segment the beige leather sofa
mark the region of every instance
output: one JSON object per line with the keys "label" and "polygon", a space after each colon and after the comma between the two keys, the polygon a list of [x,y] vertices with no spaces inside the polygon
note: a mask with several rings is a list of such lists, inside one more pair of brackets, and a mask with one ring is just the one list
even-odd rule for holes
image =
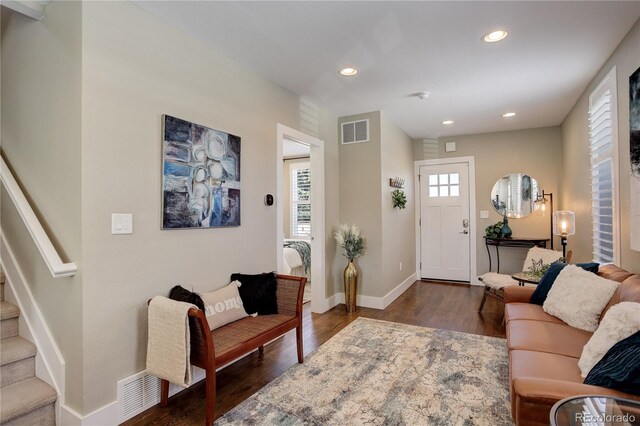
{"label": "beige leather sofa", "polygon": [[[544,312],[541,306],[528,303],[534,287],[507,287],[505,291],[505,310],[506,330],[509,358],[512,416],[517,425],[548,425],[550,410],[554,403],[569,396],[589,394],[596,395],[612,395],[640,401],[640,397],[597,386],[584,385],[578,366],[583,347],[588,341],[592,333],[571,327],[559,319]],[[610,307],[622,301],[631,301],[640,302],[640,275],[630,273],[613,265],[605,265],[600,268],[599,276],[622,283],[600,317],[601,319]]]}

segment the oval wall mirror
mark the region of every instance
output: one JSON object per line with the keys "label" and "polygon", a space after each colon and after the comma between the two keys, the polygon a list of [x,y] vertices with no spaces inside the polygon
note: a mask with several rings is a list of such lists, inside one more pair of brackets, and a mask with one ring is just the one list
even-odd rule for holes
{"label": "oval wall mirror", "polygon": [[491,194],[491,202],[496,211],[502,215],[506,214],[507,218],[522,218],[531,214],[534,210],[534,202],[539,191],[537,181],[532,177],[526,174],[520,173],[514,173],[504,176],[497,181],[493,187]]}

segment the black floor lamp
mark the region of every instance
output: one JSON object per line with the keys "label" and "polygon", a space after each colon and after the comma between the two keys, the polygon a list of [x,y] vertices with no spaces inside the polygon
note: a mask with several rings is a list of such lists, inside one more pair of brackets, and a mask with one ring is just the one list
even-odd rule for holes
{"label": "black floor lamp", "polygon": [[538,193],[534,202],[534,210],[538,212],[544,217],[547,213],[547,203],[549,203],[549,209],[548,207],[550,222],[550,248],[553,249],[554,247],[554,241],[553,234],[554,236],[553,219],[552,217],[553,213],[553,193],[546,193],[542,189],[542,194]]}

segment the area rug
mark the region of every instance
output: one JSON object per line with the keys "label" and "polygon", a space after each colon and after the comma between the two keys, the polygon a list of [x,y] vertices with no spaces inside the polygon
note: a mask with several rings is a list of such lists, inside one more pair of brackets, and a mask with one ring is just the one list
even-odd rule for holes
{"label": "area rug", "polygon": [[239,424],[330,425],[511,425],[508,383],[508,366],[506,342],[502,339],[367,319],[358,318],[306,358],[304,364],[294,366],[219,419],[217,425]]}

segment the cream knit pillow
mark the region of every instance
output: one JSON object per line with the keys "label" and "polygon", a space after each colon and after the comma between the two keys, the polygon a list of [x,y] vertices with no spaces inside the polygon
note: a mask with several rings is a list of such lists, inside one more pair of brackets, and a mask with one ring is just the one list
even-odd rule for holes
{"label": "cream knit pillow", "polygon": [[200,295],[205,305],[205,313],[210,329],[213,330],[227,324],[238,320],[248,316],[243,306],[243,302],[239,294],[238,288],[241,284],[237,281],[233,281],[228,285],[218,290]]}
{"label": "cream knit pillow", "polygon": [[640,303],[636,302],[622,302],[615,305],[609,309],[595,332],[583,349],[578,365],[581,371],[582,377],[586,377],[591,369],[596,365],[609,350],[613,346],[620,341],[640,331]]}
{"label": "cream knit pillow", "polygon": [[592,332],[597,329],[600,315],[618,287],[619,283],[601,277],[574,265],[567,265],[560,273],[553,284],[543,305],[543,310],[549,314],[557,317],[573,327]]}

